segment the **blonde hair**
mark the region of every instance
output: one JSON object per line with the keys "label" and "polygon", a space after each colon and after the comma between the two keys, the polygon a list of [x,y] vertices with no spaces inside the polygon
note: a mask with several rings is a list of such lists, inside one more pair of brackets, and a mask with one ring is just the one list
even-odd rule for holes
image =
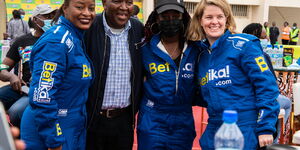
{"label": "blonde hair", "polygon": [[186,34],[187,39],[192,41],[196,41],[200,40],[205,39],[205,33],[201,25],[200,24],[200,19],[202,18],[204,11],[205,7],[212,5],[219,7],[223,11],[226,18],[226,29],[228,29],[231,33],[235,33],[236,26],[232,12],[231,7],[227,1],[225,0],[201,0],[197,5],[193,16],[190,24],[187,31],[187,36]]}

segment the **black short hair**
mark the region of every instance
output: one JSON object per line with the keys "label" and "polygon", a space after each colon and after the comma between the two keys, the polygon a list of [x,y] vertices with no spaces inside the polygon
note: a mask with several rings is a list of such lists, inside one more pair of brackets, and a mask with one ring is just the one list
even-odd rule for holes
{"label": "black short hair", "polygon": [[34,21],[33,23],[32,18],[29,18],[28,20],[28,24],[29,28],[34,28]]}
{"label": "black short hair", "polygon": [[[146,42],[150,41],[153,35],[159,33],[160,33],[157,22],[158,14],[156,10],[156,9],[152,11],[152,12],[149,16],[145,25],[145,42]],[[186,30],[189,25],[191,18],[189,14],[185,8],[184,7],[184,12],[182,16],[183,26],[184,24],[183,34],[181,34],[184,41],[186,40],[185,35]]]}
{"label": "black short hair", "polygon": [[16,18],[21,19],[21,16],[20,11],[16,10],[13,10],[12,15],[13,13],[13,18],[18,19]]}
{"label": "black short hair", "polygon": [[137,15],[139,13],[140,9],[137,5],[134,5],[133,8],[133,15]]}

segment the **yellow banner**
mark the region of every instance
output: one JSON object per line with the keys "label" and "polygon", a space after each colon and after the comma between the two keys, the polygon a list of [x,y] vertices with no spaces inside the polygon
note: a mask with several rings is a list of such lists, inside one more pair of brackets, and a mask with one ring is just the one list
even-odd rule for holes
{"label": "yellow banner", "polygon": [[[21,8],[24,9],[25,13],[25,15],[24,20],[28,21],[28,18],[31,17],[33,11],[36,7],[36,5],[43,4],[48,4],[54,9],[59,9],[61,5],[59,5],[63,3],[63,0],[23,0],[6,0],[7,19],[8,22],[12,17],[12,12],[13,10],[17,10]],[[104,9],[101,0],[96,0],[96,13],[101,13]],[[140,13],[139,11],[138,17],[142,22],[143,20],[143,15],[142,2],[134,2],[134,4],[138,6],[140,9]]]}
{"label": "yellow banner", "polygon": [[52,5],[50,6],[54,9],[59,9],[61,5]]}
{"label": "yellow banner", "polygon": [[36,6],[35,4],[21,4],[21,8],[25,10],[23,11],[30,10],[34,10]]}
{"label": "yellow banner", "polygon": [[50,4],[50,0],[38,0],[35,2],[37,5],[42,4]]}
{"label": "yellow banner", "polygon": [[6,0],[6,3],[21,3],[21,0]]}

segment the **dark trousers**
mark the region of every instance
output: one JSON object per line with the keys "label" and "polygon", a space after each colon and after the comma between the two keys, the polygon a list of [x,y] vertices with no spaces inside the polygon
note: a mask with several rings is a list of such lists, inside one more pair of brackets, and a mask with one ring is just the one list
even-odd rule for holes
{"label": "dark trousers", "polygon": [[14,91],[10,85],[7,85],[0,88],[0,100],[4,105],[5,108],[8,112],[10,118],[10,122],[15,126],[20,127],[21,118],[25,109],[29,102],[29,98],[26,93],[25,95],[24,93],[20,94],[20,92]]}
{"label": "dark trousers", "polygon": [[282,45],[288,45],[289,44],[289,40],[286,40],[282,39]]}
{"label": "dark trousers", "polygon": [[95,119],[97,125],[97,129],[88,129],[87,136],[87,142],[86,144],[87,146],[86,150],[132,150],[133,142],[134,131],[133,128],[133,116],[131,111],[126,111],[128,112],[125,112],[121,115],[115,118],[107,118],[103,116],[100,115],[94,116],[98,119]]}

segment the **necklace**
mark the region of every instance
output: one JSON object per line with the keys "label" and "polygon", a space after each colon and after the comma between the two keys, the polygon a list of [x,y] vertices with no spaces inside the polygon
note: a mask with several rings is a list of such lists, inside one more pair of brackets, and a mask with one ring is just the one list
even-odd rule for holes
{"label": "necklace", "polygon": [[179,49],[179,48],[177,45],[176,48],[171,48],[171,51],[169,47],[168,49],[167,46],[164,42],[162,38],[161,41],[166,50],[172,59],[176,58],[176,56],[175,58],[176,54]]}

